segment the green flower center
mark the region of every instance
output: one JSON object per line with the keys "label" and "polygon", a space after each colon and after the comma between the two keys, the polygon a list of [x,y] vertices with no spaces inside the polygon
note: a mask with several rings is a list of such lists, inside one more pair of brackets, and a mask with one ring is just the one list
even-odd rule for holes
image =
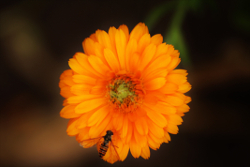
{"label": "green flower center", "polygon": [[134,85],[130,82],[132,81],[126,82],[123,80],[116,80],[114,83],[109,85],[110,89],[110,97],[112,102],[117,102],[121,104],[131,102],[135,102],[135,99],[136,95],[134,91]]}

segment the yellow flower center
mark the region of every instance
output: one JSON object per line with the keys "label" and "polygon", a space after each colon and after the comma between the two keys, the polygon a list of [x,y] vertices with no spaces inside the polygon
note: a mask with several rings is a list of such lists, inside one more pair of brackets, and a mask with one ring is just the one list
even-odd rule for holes
{"label": "yellow flower center", "polygon": [[141,91],[137,89],[138,87],[138,82],[136,82],[130,77],[122,75],[123,76],[118,76],[114,79],[112,80],[108,86],[108,95],[110,102],[114,105],[117,110],[124,112],[130,112],[135,111],[133,110],[137,108],[137,104],[140,99],[140,93]]}
{"label": "yellow flower center", "polygon": [[110,95],[111,101],[120,102],[118,103],[122,104],[126,102],[130,101],[134,102],[135,100],[136,95],[134,91],[133,90],[133,84],[130,82],[126,82],[123,80],[116,80],[114,83],[114,85],[110,85]]}

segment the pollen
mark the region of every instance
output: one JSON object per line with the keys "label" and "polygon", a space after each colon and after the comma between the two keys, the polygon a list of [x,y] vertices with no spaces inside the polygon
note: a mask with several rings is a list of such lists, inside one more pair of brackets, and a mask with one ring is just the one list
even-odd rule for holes
{"label": "pollen", "polygon": [[109,101],[114,105],[116,109],[121,111],[124,112],[133,112],[134,109],[138,107],[137,106],[141,98],[140,93],[141,91],[137,88],[139,87],[138,84],[140,82],[136,82],[135,80],[128,76],[116,76],[118,77],[114,78],[108,86],[108,93]]}
{"label": "pollen", "polygon": [[110,93],[111,101],[118,101],[122,104],[128,101],[128,100],[134,102],[135,100],[135,96],[136,96],[134,91],[133,90],[133,84],[130,83],[132,82],[128,82],[126,83],[125,81],[121,80],[115,80],[117,81],[113,84],[115,85],[110,85]]}

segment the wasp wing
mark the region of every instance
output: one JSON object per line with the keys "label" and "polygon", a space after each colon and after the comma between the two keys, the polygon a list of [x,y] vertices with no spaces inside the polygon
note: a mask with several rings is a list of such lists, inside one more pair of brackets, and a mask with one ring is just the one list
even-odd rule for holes
{"label": "wasp wing", "polygon": [[112,141],[110,142],[111,146],[112,150],[113,148],[112,152],[113,150],[113,154],[115,154],[115,157],[119,160],[117,161],[121,161],[121,160],[118,153],[116,148],[118,148],[118,147],[114,145]]}
{"label": "wasp wing", "polygon": [[84,148],[88,148],[91,147],[96,144],[98,144],[101,139],[103,139],[103,136],[100,136],[102,137],[88,139],[86,140],[81,141],[80,146],[81,144]]}
{"label": "wasp wing", "polygon": [[104,141],[104,138],[103,137],[96,143],[98,152],[99,152],[101,145]]}

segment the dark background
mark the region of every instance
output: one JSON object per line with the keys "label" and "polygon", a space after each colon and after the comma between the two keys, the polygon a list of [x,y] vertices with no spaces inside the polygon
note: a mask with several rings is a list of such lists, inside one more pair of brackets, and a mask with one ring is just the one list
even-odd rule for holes
{"label": "dark background", "polygon": [[[67,136],[66,132],[67,120],[59,116],[63,99],[59,94],[58,84],[60,75],[64,70],[69,68],[67,62],[75,53],[82,50],[81,44],[83,40],[98,29],[108,30],[111,25],[117,27],[122,24],[126,24],[130,30],[139,22],[144,22],[149,13],[156,7],[165,2],[160,0],[150,1],[141,0],[135,1],[130,0],[126,1],[64,1],[54,0],[48,1],[26,0],[18,0],[14,1],[0,1],[0,42],[1,46],[0,75],[1,80],[0,87],[0,166],[112,166],[98,158],[97,148],[82,149],[73,137]],[[149,160],[140,159],[134,159],[130,153],[124,162],[117,162],[113,166],[166,166],[170,167],[187,166],[247,166],[249,155],[249,115],[250,109],[249,105],[250,87],[250,25],[249,1],[232,1],[212,1],[212,6],[205,3],[195,11],[187,11],[181,28],[184,35],[192,65],[187,68],[189,73],[188,79],[193,89],[187,94],[193,98],[190,104],[190,112],[183,117],[184,121],[180,128],[179,134],[171,135],[172,141],[167,144],[163,144],[158,151],[151,150],[151,156]],[[173,11],[163,16],[150,32],[152,36],[158,33],[164,34],[170,25]]]}

